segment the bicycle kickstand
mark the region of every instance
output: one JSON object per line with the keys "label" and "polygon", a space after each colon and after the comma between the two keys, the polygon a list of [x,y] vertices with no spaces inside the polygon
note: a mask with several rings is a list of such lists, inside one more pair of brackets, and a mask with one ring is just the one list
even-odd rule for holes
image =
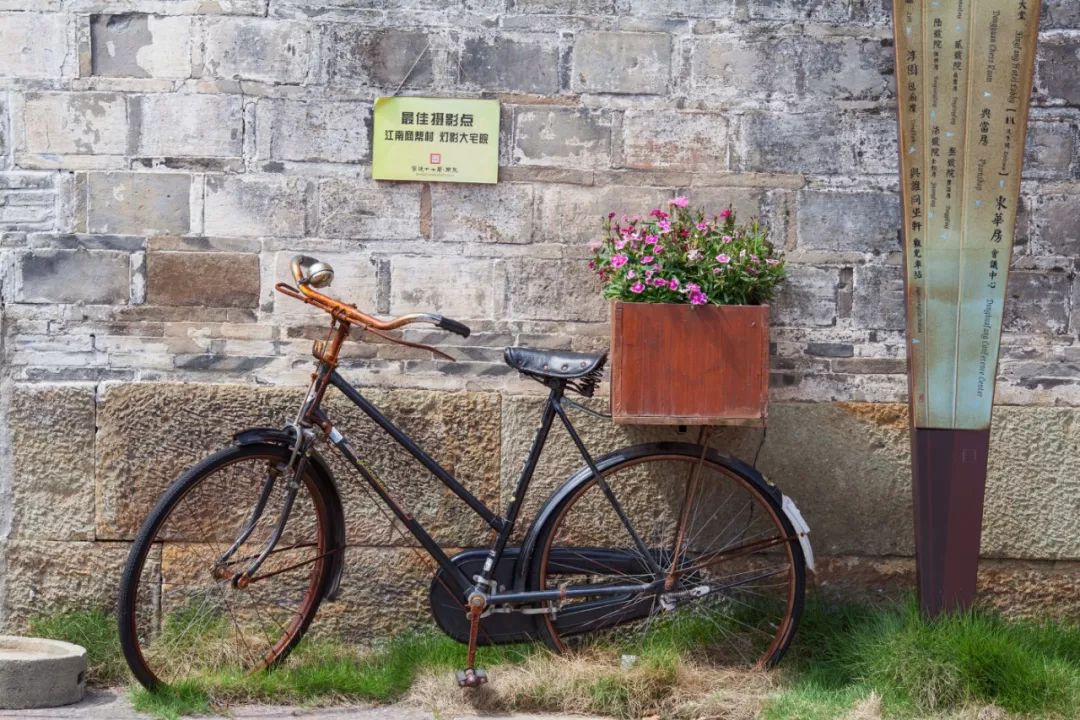
{"label": "bicycle kickstand", "polygon": [[470,599],[469,613],[470,623],[469,642],[467,656],[466,669],[457,673],[457,682],[460,687],[474,688],[486,683],[488,679],[486,672],[475,667],[475,658],[480,620],[484,609],[484,598],[478,594]]}

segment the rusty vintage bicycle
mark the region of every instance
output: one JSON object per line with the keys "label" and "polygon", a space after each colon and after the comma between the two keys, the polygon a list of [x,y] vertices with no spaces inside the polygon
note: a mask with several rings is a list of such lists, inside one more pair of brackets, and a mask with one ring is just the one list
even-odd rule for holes
{"label": "rusty vintage bicycle", "polygon": [[[253,427],[236,433],[232,444],[191,467],[171,485],[145,520],[131,548],[121,583],[118,620],[123,652],[136,679],[150,689],[206,674],[268,669],[282,662],[310,629],[322,604],[335,601],[344,582],[364,584],[396,569],[347,565],[347,519],[337,481],[318,447],[325,444],[340,453],[375,502],[408,534],[409,545],[435,564],[428,600],[434,620],[444,632],[468,646],[466,667],[457,674],[461,686],[477,686],[488,679],[475,662],[478,646],[540,640],[557,653],[572,651],[617,634],[631,639],[664,623],[691,638],[696,649],[719,662],[770,667],[782,657],[796,631],[803,604],[806,566],[813,562],[806,526],[794,504],[750,465],[701,444],[666,442],[642,444],[593,457],[567,412],[587,408],[567,395],[592,396],[600,380],[607,355],[507,347],[504,361],[548,389],[536,434],[503,514],[493,511],[338,372],[339,355],[353,328],[449,356],[389,332],[420,322],[467,337],[471,329],[458,321],[428,313],[382,319],[323,293],[333,279],[333,268],[313,258],[297,255],[290,264],[296,286],[278,282],[276,290],[329,314],[328,336],[313,343],[314,373],[300,407],[282,427]],[[322,403],[331,388],[341,393],[490,527],[490,545],[448,555],[334,423]],[[564,427],[584,462],[541,506],[517,545],[510,542],[541,454],[556,419]],[[381,602],[406,602],[390,593]]]}

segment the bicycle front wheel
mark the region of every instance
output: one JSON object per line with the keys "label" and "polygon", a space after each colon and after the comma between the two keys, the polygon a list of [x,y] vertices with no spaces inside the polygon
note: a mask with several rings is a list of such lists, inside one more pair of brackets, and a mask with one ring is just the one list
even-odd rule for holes
{"label": "bicycle front wheel", "polygon": [[[704,655],[721,664],[767,667],[779,661],[796,631],[803,604],[806,562],[795,530],[781,510],[780,495],[723,456],[689,444],[661,443],[619,451],[598,461],[604,483],[590,477],[566,494],[548,517],[540,535],[531,569],[533,589],[563,591],[564,600],[554,614],[541,615],[537,627],[549,646],[559,653],[601,642],[632,647],[638,643],[659,642]],[[603,593],[618,588],[619,594]]]}
{"label": "bicycle front wheel", "polygon": [[[330,580],[329,535],[330,513],[314,470],[308,467],[279,540],[246,587],[237,587],[233,580],[264,550],[277,527],[291,477],[287,468],[292,451],[277,445],[261,444],[226,448],[191,468],[169,488],[143,525],[132,546],[122,580],[118,613],[120,640],[127,662],[137,680],[149,689],[181,681],[268,668],[284,659],[304,634],[316,612]],[[264,494],[264,510],[252,530],[227,559],[222,558],[239,537]]]}

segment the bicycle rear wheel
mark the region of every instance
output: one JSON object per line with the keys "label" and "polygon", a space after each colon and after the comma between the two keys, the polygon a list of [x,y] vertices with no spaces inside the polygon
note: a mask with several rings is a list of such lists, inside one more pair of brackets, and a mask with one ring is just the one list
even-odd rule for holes
{"label": "bicycle rear wheel", "polygon": [[[235,587],[232,578],[262,552],[278,522],[290,478],[286,470],[292,451],[269,443],[226,448],[192,467],[171,486],[148,517],[133,543],[121,582],[118,621],[122,649],[135,678],[147,688],[231,672],[248,672],[273,666],[284,659],[301,638],[316,613],[330,581],[330,515],[314,469],[307,469],[280,540],[246,587]],[[219,560],[242,532],[267,482],[272,479],[264,512],[248,537],[225,563]]]}
{"label": "bicycle rear wheel", "polygon": [[[806,562],[795,531],[781,509],[779,494],[720,455],[690,444],[660,443],[615,452],[597,462],[605,482],[624,513],[622,520],[601,484],[587,476],[556,505],[542,528],[531,568],[532,589],[642,587],[616,595],[587,595],[565,600],[556,614],[539,616],[538,627],[547,644],[558,653],[584,648],[598,641],[629,644],[658,641],[708,656],[709,660],[726,664],[768,667],[779,661],[795,633],[803,604]],[[640,540],[638,544],[626,526],[627,521]]]}

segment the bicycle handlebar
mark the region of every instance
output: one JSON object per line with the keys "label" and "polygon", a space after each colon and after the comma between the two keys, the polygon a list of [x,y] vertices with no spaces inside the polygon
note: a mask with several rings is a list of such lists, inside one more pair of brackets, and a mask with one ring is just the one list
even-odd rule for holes
{"label": "bicycle handlebar", "polygon": [[359,310],[355,305],[346,304],[317,291],[315,288],[328,286],[333,278],[333,269],[327,264],[305,255],[296,255],[291,259],[290,266],[297,288],[292,287],[284,283],[279,283],[274,287],[279,292],[319,308],[346,321],[382,330],[391,330],[416,322],[426,322],[464,337],[469,337],[471,329],[464,324],[441,315],[429,313],[417,313],[404,315],[388,320],[380,320]]}

